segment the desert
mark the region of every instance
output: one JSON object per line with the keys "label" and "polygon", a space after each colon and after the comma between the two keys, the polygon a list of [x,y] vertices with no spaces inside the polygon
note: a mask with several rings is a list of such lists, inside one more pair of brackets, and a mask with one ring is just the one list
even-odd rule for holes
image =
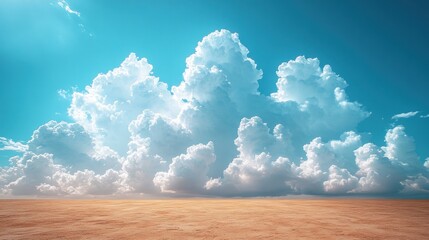
{"label": "desert", "polygon": [[48,200],[42,199],[0,200],[0,239],[429,239],[429,200],[365,199],[204,199],[197,199],[176,199],[108,200]]}

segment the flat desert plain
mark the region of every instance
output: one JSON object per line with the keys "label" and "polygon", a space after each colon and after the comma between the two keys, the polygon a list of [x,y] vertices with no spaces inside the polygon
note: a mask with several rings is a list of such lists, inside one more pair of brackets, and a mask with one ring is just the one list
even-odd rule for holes
{"label": "flat desert plain", "polygon": [[429,200],[405,200],[331,199],[211,199],[164,199],[162,200],[0,200],[0,239],[429,239]]}

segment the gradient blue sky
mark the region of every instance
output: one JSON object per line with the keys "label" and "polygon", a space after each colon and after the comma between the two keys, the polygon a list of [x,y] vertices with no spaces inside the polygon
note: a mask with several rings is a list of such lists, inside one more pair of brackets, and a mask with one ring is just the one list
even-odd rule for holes
{"label": "gradient blue sky", "polygon": [[[49,120],[71,120],[67,115],[69,100],[63,99],[57,93],[59,89],[69,90],[74,87],[81,90],[100,72],[105,72],[117,66],[133,51],[140,57],[146,57],[154,67],[154,73],[170,86],[180,84],[185,66],[185,58],[194,52],[196,44],[204,36],[215,30],[224,28],[239,33],[241,42],[250,50],[250,56],[265,73],[260,83],[260,91],[267,95],[275,90],[276,71],[279,64],[300,55],[319,58],[322,64],[330,64],[335,72],[342,76],[350,85],[347,89],[350,99],[358,101],[373,114],[358,126],[359,132],[371,132],[373,143],[382,144],[386,130],[393,124],[403,124],[407,129],[407,133],[416,139],[417,152],[423,157],[429,156],[429,118],[418,117],[429,114],[429,83],[427,74],[429,50],[429,3],[425,1],[260,1],[251,0],[205,1],[188,0],[180,1],[155,0],[151,1],[71,0],[67,1],[72,9],[79,12],[80,16],[67,12],[54,1],[40,0],[1,0],[0,8],[0,136],[26,142],[35,129]],[[415,118],[392,120],[392,115],[411,111],[421,111]],[[10,153],[3,151],[0,155],[0,163],[5,164]]]}

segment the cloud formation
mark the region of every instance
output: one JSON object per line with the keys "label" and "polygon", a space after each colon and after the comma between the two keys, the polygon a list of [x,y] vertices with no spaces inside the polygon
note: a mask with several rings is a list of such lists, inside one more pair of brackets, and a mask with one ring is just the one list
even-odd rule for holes
{"label": "cloud formation", "polygon": [[28,147],[28,146],[20,142],[16,142],[10,139],[8,139],[4,137],[0,137],[0,151],[8,151],[23,152],[27,151]]}
{"label": "cloud formation", "polygon": [[64,0],[59,0],[57,3],[60,7],[66,11],[67,13],[75,15],[79,17],[80,17],[80,12],[76,11],[71,9],[70,5]]}
{"label": "cloud formation", "polygon": [[392,115],[392,119],[397,120],[397,119],[406,118],[410,118],[415,116],[420,112],[418,111],[414,111],[412,112],[400,113],[393,116]]}
{"label": "cloud formation", "polygon": [[[152,67],[146,58],[138,58],[133,52],[116,68],[98,76],[82,91],[73,90],[68,114],[75,121],[70,123],[51,121],[39,127],[24,145],[1,137],[2,150],[12,150],[23,153],[10,159],[11,164],[0,169],[0,191],[5,196],[32,195],[66,196],[148,194],[156,195],[253,196],[281,196],[291,194],[352,195],[367,194],[427,194],[429,190],[428,159],[424,163],[416,153],[414,140],[406,134],[404,126],[396,126],[386,132],[385,147],[366,142],[356,130],[359,123],[370,115],[359,102],[349,100],[346,91],[347,83],[327,65],[321,67],[319,59],[300,56],[278,66],[277,90],[268,96],[261,94],[258,90],[263,73],[249,56],[249,51],[240,41],[238,34],[221,29],[206,36],[198,44],[193,54],[187,58],[182,83],[170,88],[152,73]],[[418,114],[411,112],[399,117]]]}

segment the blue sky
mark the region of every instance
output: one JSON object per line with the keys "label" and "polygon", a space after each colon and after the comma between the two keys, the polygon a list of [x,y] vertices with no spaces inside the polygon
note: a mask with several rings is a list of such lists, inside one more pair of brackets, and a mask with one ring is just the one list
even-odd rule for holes
{"label": "blue sky", "polygon": [[[225,29],[238,34],[242,44],[250,50],[248,55],[264,73],[259,83],[259,91],[267,96],[276,91],[277,69],[280,64],[301,56],[318,59],[321,65],[329,64],[334,72],[346,80],[349,85],[346,90],[349,100],[361,103],[363,110],[372,113],[350,129],[360,133],[365,140],[380,146],[384,144],[386,132],[394,126],[403,125],[408,135],[415,139],[416,151],[422,163],[429,154],[429,118],[424,118],[429,112],[427,67],[429,51],[429,17],[426,13],[429,9],[429,4],[424,1],[260,1],[255,0],[205,1],[121,1],[99,0],[83,1],[2,0],[0,4],[0,85],[0,136],[25,143],[30,139],[35,129],[51,120],[73,122],[77,121],[67,113],[72,98],[69,94],[74,91],[83,91],[99,73],[105,73],[117,67],[133,52],[139,57],[146,58],[153,67],[153,74],[169,87],[181,84],[186,66],[185,59],[194,53],[198,42],[204,37],[216,30]],[[15,154],[10,151],[0,151],[0,165],[6,165],[9,157]],[[401,115],[392,120],[393,115],[415,111],[419,113]],[[61,89],[66,91],[66,99],[57,94]],[[332,141],[331,136],[321,136],[324,142]]]}

